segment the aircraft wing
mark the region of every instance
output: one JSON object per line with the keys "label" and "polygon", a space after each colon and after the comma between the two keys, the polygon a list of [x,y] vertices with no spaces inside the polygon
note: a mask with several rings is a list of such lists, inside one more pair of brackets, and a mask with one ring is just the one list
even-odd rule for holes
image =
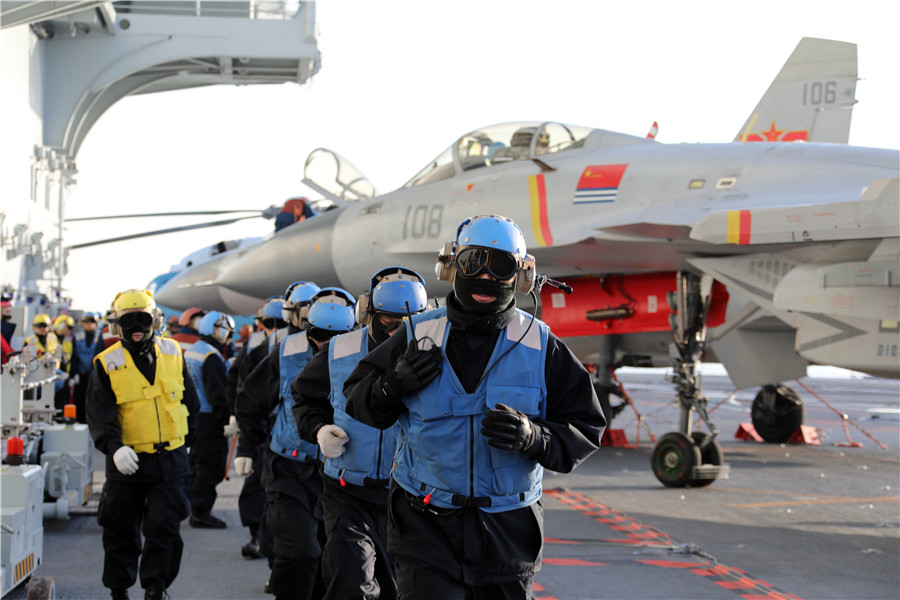
{"label": "aircraft wing", "polygon": [[[688,262],[726,284],[730,292],[744,297],[744,323],[737,323],[720,338],[754,321],[748,317],[755,309],[760,317],[772,315],[795,330],[792,349],[809,362],[834,365],[888,377],[900,377],[900,363],[898,359],[900,298],[900,178],[875,180],[858,200],[809,206],[715,213],[698,222],[690,232],[693,239],[718,245],[743,246],[752,253],[717,257],[694,257]],[[774,340],[770,339],[755,352],[742,352],[742,358],[772,351]],[[741,366],[735,364],[735,385],[742,386]],[[718,356],[728,368],[728,348]],[[742,359],[734,355],[734,363]]]}

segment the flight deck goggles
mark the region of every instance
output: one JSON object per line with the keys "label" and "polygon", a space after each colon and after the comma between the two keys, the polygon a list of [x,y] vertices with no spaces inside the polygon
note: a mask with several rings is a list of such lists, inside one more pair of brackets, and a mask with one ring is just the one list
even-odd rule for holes
{"label": "flight deck goggles", "polygon": [[268,329],[279,329],[283,328],[287,326],[287,322],[281,319],[269,318],[265,318],[261,320],[264,327]]}
{"label": "flight deck goggles", "polygon": [[455,258],[455,263],[458,273],[465,277],[476,277],[485,271],[498,280],[507,280],[515,276],[519,268],[519,260],[515,255],[502,250],[477,247],[467,247],[459,252]]}
{"label": "flight deck goggles", "polygon": [[124,330],[129,330],[137,328],[145,329],[150,328],[153,322],[153,316],[146,312],[142,312],[138,311],[124,314],[118,317],[118,325]]}

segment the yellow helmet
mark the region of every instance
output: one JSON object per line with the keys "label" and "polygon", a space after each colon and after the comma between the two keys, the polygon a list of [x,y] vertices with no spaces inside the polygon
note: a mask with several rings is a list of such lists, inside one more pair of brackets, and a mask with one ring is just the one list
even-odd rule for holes
{"label": "yellow helmet", "polygon": [[54,329],[59,329],[63,323],[70,329],[74,328],[74,320],[72,316],[65,314],[61,314],[53,321],[53,325]]}
{"label": "yellow helmet", "polygon": [[146,312],[153,316],[152,329],[157,331],[162,325],[162,313],[157,307],[152,294],[149,290],[143,289],[129,289],[118,294],[114,300],[112,306],[113,315],[116,320],[116,324],[110,323],[110,332],[114,335],[122,336],[121,328],[118,323],[119,318],[126,313],[137,312]]}
{"label": "yellow helmet", "polygon": [[113,303],[113,308],[117,315],[136,310],[153,313],[156,308],[156,304],[151,292],[143,289],[131,289],[118,293]]}
{"label": "yellow helmet", "polygon": [[48,326],[52,325],[51,321],[48,315],[44,314],[37,314],[34,318],[32,324],[33,326],[43,324]]}

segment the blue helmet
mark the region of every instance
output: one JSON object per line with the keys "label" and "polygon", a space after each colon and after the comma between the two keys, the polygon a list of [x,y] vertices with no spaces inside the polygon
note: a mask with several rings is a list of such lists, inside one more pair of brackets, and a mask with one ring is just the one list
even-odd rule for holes
{"label": "blue helmet", "polygon": [[466,220],[458,228],[456,240],[457,248],[468,246],[479,246],[487,248],[504,250],[525,260],[527,254],[525,241],[522,231],[511,219],[498,215],[480,215]]}
{"label": "blue helmet", "polygon": [[398,266],[384,269],[375,274],[371,281],[370,294],[370,304],[373,311],[396,314],[417,313],[427,309],[427,295],[422,277],[413,270]]}
{"label": "blue helmet", "polygon": [[260,318],[263,319],[282,319],[282,308],[285,300],[281,297],[270,297],[265,303],[262,308]]}
{"label": "blue helmet", "polygon": [[308,309],[314,295],[320,291],[320,287],[313,282],[307,281],[297,281],[289,285],[285,293],[285,300],[282,310],[282,318],[298,328],[304,328],[306,324]]}
{"label": "blue helmet", "polygon": [[336,287],[327,287],[322,289],[313,296],[307,317],[310,327],[336,332],[345,332],[351,330],[356,325],[355,312],[355,301],[348,291]]}
{"label": "blue helmet", "polygon": [[201,335],[211,336],[224,342],[234,333],[235,327],[234,320],[229,315],[216,311],[209,311],[201,320],[199,325],[198,332]]}

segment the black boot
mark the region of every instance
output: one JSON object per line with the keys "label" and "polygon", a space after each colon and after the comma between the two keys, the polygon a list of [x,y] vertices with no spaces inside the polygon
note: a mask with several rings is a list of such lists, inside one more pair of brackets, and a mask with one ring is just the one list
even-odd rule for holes
{"label": "black boot", "polygon": [[190,516],[189,522],[192,527],[199,528],[212,528],[217,529],[226,528],[227,525],[225,521],[216,517],[209,513],[203,514],[195,513]]}
{"label": "black boot", "polygon": [[144,600],[168,600],[169,596],[166,591],[165,586],[161,583],[156,582],[149,584],[145,591]]}
{"label": "black boot", "polygon": [[264,557],[260,549],[258,538],[254,535],[250,541],[241,547],[241,555],[246,558],[253,559],[263,558]]}
{"label": "black boot", "polygon": [[110,589],[110,595],[112,600],[129,600],[129,595],[127,589]]}

